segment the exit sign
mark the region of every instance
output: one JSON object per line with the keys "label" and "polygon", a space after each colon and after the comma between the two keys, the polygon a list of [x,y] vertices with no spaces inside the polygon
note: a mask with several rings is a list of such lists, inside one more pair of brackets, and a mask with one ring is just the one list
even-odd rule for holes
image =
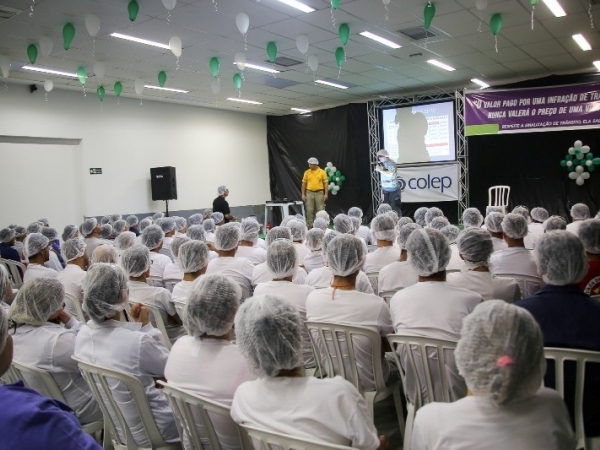
{"label": "exit sign", "polygon": [[90,175],[95,175],[102,174],[102,169],[100,168],[91,168],[89,169]]}

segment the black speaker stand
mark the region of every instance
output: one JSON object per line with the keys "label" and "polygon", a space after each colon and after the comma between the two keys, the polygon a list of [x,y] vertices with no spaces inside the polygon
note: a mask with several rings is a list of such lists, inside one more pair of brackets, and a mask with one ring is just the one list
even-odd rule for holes
{"label": "black speaker stand", "polygon": [[166,212],[165,216],[168,217],[169,217],[169,210],[168,208],[169,202],[168,198],[166,201],[165,199],[166,207]]}

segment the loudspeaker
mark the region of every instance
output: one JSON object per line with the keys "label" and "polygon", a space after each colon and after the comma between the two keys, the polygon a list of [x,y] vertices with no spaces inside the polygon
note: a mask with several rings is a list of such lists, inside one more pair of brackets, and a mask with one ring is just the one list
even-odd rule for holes
{"label": "loudspeaker", "polygon": [[162,200],[177,200],[176,167],[167,166],[165,167],[156,167],[150,169],[151,181],[152,199],[153,201]]}

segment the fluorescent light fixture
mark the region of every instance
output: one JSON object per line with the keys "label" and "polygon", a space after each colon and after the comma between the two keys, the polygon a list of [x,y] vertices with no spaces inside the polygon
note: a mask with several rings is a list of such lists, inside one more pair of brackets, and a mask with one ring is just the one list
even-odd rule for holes
{"label": "fluorescent light fixture", "polygon": [[[280,73],[280,71],[272,68],[261,66],[254,64],[250,63],[246,63],[244,68],[249,68],[266,72],[271,73]],[[236,65],[235,61],[233,64]]]}
{"label": "fluorescent light fixture", "polygon": [[367,31],[365,31],[365,32],[358,33],[363,36],[378,42],[394,49],[402,48],[401,47],[401,46],[389,40],[377,35]]}
{"label": "fluorescent light fixture", "polygon": [[316,80],[316,84],[317,83],[333,87],[341,89],[347,89],[348,87],[343,85],[323,80]]}
{"label": "fluorescent light fixture", "polygon": [[307,114],[312,112],[309,110],[298,108],[296,108],[292,107],[291,110],[298,112],[302,114]]}
{"label": "fluorescent light fixture", "polygon": [[279,0],[280,2],[299,10],[303,12],[308,13],[315,11],[316,10],[302,3],[295,0]]}
{"label": "fluorescent light fixture", "polygon": [[561,17],[566,16],[566,13],[557,0],[544,0],[544,4],[548,7],[555,17]]}
{"label": "fluorescent light fixture", "polygon": [[578,34],[571,36],[580,47],[583,51],[587,51],[592,49],[591,45],[587,41],[582,34]]}
{"label": "fluorescent light fixture", "polygon": [[600,71],[600,60],[596,61],[593,62],[594,65],[597,69],[598,70]]}
{"label": "fluorescent light fixture", "polygon": [[227,100],[231,101],[244,103],[256,105],[262,105],[263,103],[257,101],[249,100],[238,98],[227,98]]}
{"label": "fluorescent light fixture", "polygon": [[487,88],[491,86],[480,79],[474,78],[470,80],[472,81],[472,82],[477,84],[483,88]]}
{"label": "fluorescent light fixture", "polygon": [[170,49],[169,45],[156,42],[131,36],[118,33],[111,33],[110,36],[134,42],[152,46],[160,48],[169,50]]}
{"label": "fluorescent light fixture", "polygon": [[148,85],[144,85],[144,87],[150,89],[166,91],[180,93],[187,93],[190,91],[179,89],[171,88],[167,88],[158,86]]}
{"label": "fluorescent light fixture", "polygon": [[426,61],[430,64],[438,67],[448,71],[452,71],[456,70],[455,68],[451,66],[433,59],[429,59],[431,60]]}
{"label": "fluorescent light fixture", "polygon": [[31,66],[27,65],[22,67],[23,69],[38,72],[54,75],[71,77],[73,78],[77,78],[77,74],[76,73],[72,73],[60,71],[52,69],[48,69],[35,66]]}

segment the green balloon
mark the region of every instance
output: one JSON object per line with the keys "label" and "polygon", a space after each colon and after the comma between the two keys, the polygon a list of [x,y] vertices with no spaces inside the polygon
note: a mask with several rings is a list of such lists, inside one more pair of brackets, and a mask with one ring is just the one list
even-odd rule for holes
{"label": "green balloon", "polygon": [[568,155],[564,158],[568,161],[569,161],[573,159],[573,156],[572,155]]}
{"label": "green balloon", "polygon": [[588,171],[591,172],[595,171],[595,166],[593,165],[588,167]]}
{"label": "green balloon", "polygon": [[239,73],[235,73],[233,77],[233,83],[235,87],[238,91],[241,89],[243,79]]}
{"label": "green balloon", "polygon": [[600,158],[593,158],[592,161],[594,165],[596,165],[600,164]]}
{"label": "green balloon", "polygon": [[501,14],[497,13],[491,17],[490,24],[491,31],[493,35],[497,35],[500,31],[502,27],[503,22]]}
{"label": "green balloon", "polygon": [[130,21],[135,21],[139,12],[139,5],[137,1],[135,0],[131,0],[128,4],[127,9],[128,7],[128,12]]}
{"label": "green balloon", "polygon": [[566,167],[566,160],[561,160],[560,162],[560,166],[562,167]]}
{"label": "green balloon", "polygon": [[159,85],[160,87],[164,87],[167,77],[166,73],[164,71],[160,71],[158,74],[158,79]]}
{"label": "green balloon", "polygon": [[267,51],[268,56],[271,63],[275,63],[277,55],[277,47],[275,43],[273,42],[269,42],[266,49]]}
{"label": "green balloon", "polygon": [[121,82],[119,81],[117,81],[114,85],[114,91],[117,97],[120,97],[123,87]]}
{"label": "green balloon", "polygon": [[594,157],[592,152],[588,152],[586,155],[586,158],[590,160],[592,160]]}
{"label": "green balloon", "polygon": [[339,170],[335,172],[335,176],[338,177],[342,176],[341,175],[341,173]]}
{"label": "green balloon", "polygon": [[328,181],[331,182],[333,181],[333,176],[328,176]]}
{"label": "green balloon", "polygon": [[341,68],[345,58],[345,52],[343,48],[344,47],[338,47],[335,52],[335,55],[337,66]]}
{"label": "green balloon", "polygon": [[537,5],[538,2],[539,4],[539,0],[530,0],[530,5],[534,6]]}
{"label": "green balloon", "polygon": [[581,149],[579,148],[575,148],[574,150],[575,154],[579,154],[581,153]]}
{"label": "green balloon", "polygon": [[105,88],[102,86],[101,86],[97,88],[97,95],[100,101],[102,102],[104,98],[105,94]]}
{"label": "green balloon", "polygon": [[435,15],[436,9],[434,4],[430,2],[425,6],[424,11],[424,27],[425,29],[429,29],[431,25],[433,19]]}
{"label": "green balloon", "polygon": [[37,58],[38,52],[37,48],[34,44],[30,44],[27,48],[27,52],[29,60],[31,64],[35,64]]}
{"label": "green balloon", "polygon": [[85,86],[87,77],[87,73],[85,68],[82,66],[78,68],[76,72],[78,78],[81,84]]}
{"label": "green balloon", "polygon": [[342,175],[340,178],[341,181],[346,181],[346,177]]}
{"label": "green balloon", "polygon": [[69,50],[70,48],[75,35],[75,28],[73,24],[72,23],[68,23],[64,25],[63,30],[63,46],[65,50]]}
{"label": "green balloon", "polygon": [[341,41],[343,45],[346,45],[348,41],[349,37],[350,29],[348,24],[344,23],[340,25],[339,30],[339,36]]}
{"label": "green balloon", "polygon": [[330,0],[331,2],[332,9],[337,10],[339,8],[340,4],[340,0]]}
{"label": "green balloon", "polygon": [[568,166],[568,171],[571,172],[575,170],[575,166],[573,164],[572,166]]}
{"label": "green balloon", "polygon": [[219,75],[220,67],[220,63],[218,58],[216,57],[212,57],[209,62],[209,66],[212,74],[215,78]]}

